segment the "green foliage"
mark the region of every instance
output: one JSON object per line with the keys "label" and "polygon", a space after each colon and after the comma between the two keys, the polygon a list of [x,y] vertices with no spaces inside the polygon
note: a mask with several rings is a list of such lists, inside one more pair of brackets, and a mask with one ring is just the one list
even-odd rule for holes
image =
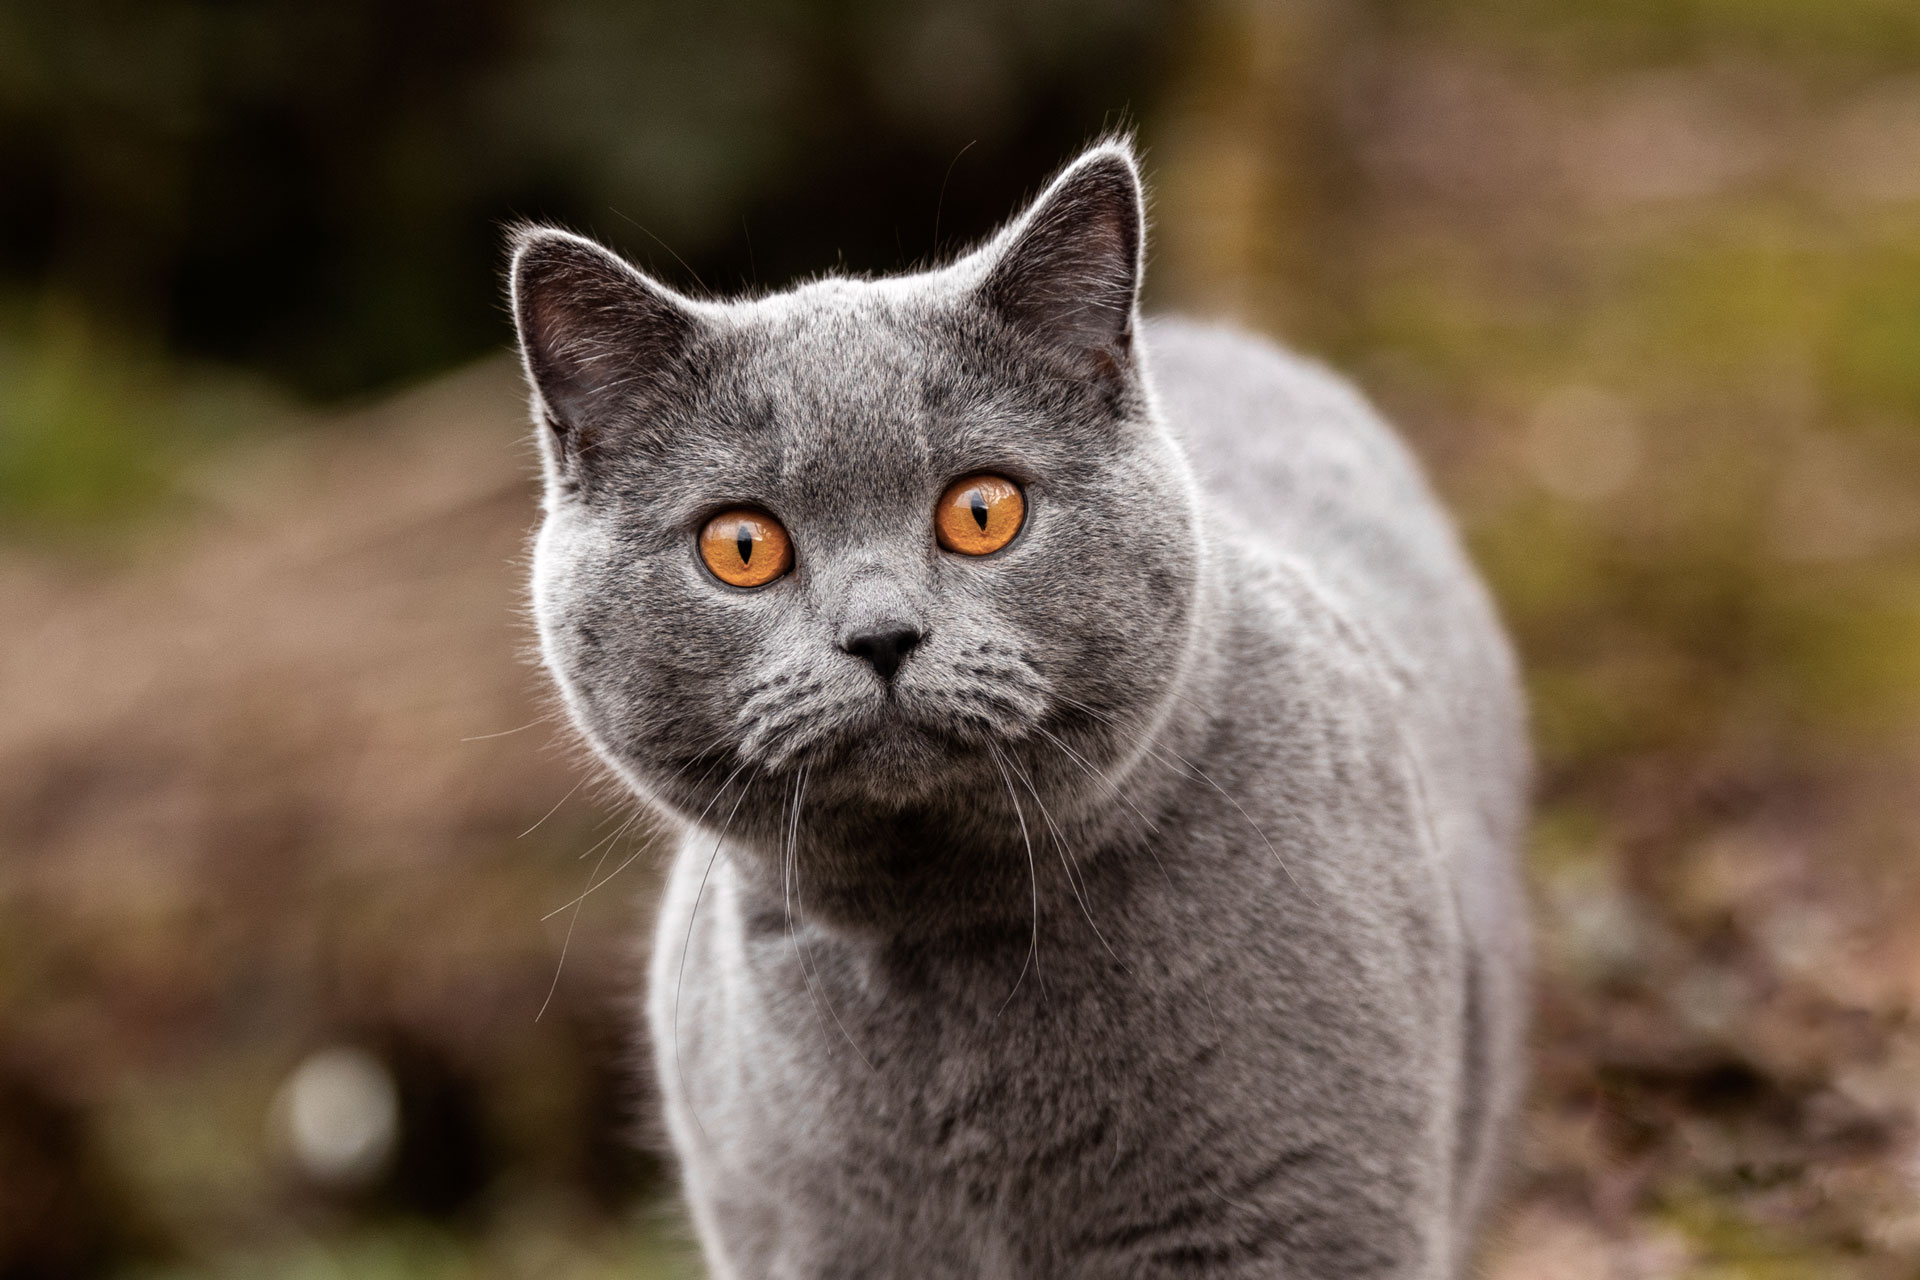
{"label": "green foliage", "polygon": [[26,518],[73,525],[104,519],[151,502],[164,486],[165,450],[177,433],[170,399],[157,389],[165,380],[158,362],[143,361],[90,340],[83,324],[70,314],[50,316],[31,331],[17,321],[0,332],[0,383],[10,391],[0,402],[0,512],[13,521]]}
{"label": "green foliage", "polygon": [[1787,60],[1820,72],[1843,76],[1910,66],[1920,55],[1920,12],[1906,0],[1610,0],[1603,4],[1580,0],[1431,0],[1388,6],[1411,25],[1452,30],[1465,37],[1494,46],[1550,42],[1554,51],[1570,63],[1592,67],[1657,63],[1710,56],[1745,56]]}
{"label": "green foliage", "polygon": [[66,299],[50,297],[33,306],[0,307],[0,484],[0,533],[41,532],[67,536],[123,527],[178,498],[177,478],[183,466],[215,443],[269,424],[283,427],[295,419],[280,398],[256,381],[234,373],[184,369],[163,352],[108,331]]}

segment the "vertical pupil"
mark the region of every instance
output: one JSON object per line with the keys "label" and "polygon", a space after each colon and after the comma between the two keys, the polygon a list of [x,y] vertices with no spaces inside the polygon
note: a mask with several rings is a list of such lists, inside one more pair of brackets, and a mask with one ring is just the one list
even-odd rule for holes
{"label": "vertical pupil", "polygon": [[755,541],[753,535],[751,526],[744,522],[737,527],[736,546],[740,561],[743,565],[750,563]]}
{"label": "vertical pupil", "polygon": [[980,530],[985,533],[989,522],[989,506],[983,493],[978,489],[970,491],[969,498],[970,510]]}

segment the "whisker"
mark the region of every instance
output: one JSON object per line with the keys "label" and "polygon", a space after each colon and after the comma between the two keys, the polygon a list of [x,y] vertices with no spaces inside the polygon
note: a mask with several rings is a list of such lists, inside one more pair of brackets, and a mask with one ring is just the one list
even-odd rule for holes
{"label": "whisker", "polygon": [[1095,768],[1063,740],[1042,726],[1035,724],[1035,731],[1050,741],[1087,774],[1089,778],[1104,787],[1133,812],[1147,831],[1158,834],[1158,825],[1142,811],[1113,779]]}
{"label": "whisker", "polygon": [[530,834],[556,813],[580,788],[588,780],[587,776],[583,776],[560,798],[538,821],[514,838],[521,839]]}
{"label": "whisker", "polygon": [[[1197,989],[1202,1001],[1208,1012],[1210,1021],[1213,1025],[1214,1029],[1214,1033],[1218,1038],[1222,1032],[1220,1030],[1221,1026],[1219,1016],[1217,1010],[1212,1001],[1210,992],[1204,984],[1200,984]],[[1170,891],[1174,887],[1170,874],[1155,850],[1151,841],[1146,841],[1145,846],[1159,868],[1163,877],[1167,881]],[[1092,714],[1097,716],[1101,714],[1092,708],[1065,698],[1062,694],[1062,701],[1069,702]],[[1049,733],[1048,738],[1053,738],[1056,744],[1071,755],[1071,750],[1062,742]],[[1293,879],[1291,872],[1286,867],[1284,862],[1280,862],[1282,870],[1287,873],[1289,880]],[[1151,745],[1147,744],[1146,749],[1149,753],[1157,755]],[[1306,895],[1309,901],[1313,901],[1310,895]],[[1247,820],[1251,826],[1252,822],[1249,816]],[[1244,810],[1241,810],[1242,816],[1246,817]],[[1275,856],[1277,862],[1278,860],[1278,855],[1276,851]],[[1233,798],[1227,797],[1231,803]],[[1239,807],[1236,802],[1235,806],[1237,810]],[[1263,832],[1261,839],[1265,839]],[[1257,824],[1255,828],[1258,833]],[[1270,843],[1268,848],[1272,849]],[[1220,789],[1215,785],[1216,790]],[[1208,780],[1211,786],[1211,780]]]}
{"label": "whisker", "polygon": [[516,728],[490,733],[469,736],[458,739],[462,743],[468,743],[495,739],[516,734],[550,721],[551,716],[541,716],[530,722]]}
{"label": "whisker", "polygon": [[[645,816],[645,811],[635,808],[615,829],[577,856],[576,861],[580,861],[603,849],[610,851],[611,847]],[[580,903],[597,887],[590,877],[589,888],[576,898],[553,909],[540,918],[543,922]]]}
{"label": "whisker", "polygon": [[1094,921],[1085,895],[1075,882],[1076,866],[1060,832],[1043,800],[1031,779],[1015,758],[1007,762],[1036,801],[1068,878],[1069,885],[1090,927],[1110,956],[1126,971],[1126,967]]}
{"label": "whisker", "polygon": [[[734,736],[730,733],[722,733],[703,747],[672,773],[669,777],[675,779],[682,777],[694,764],[698,763],[717,747],[729,741]],[[691,785],[697,788],[709,778],[714,770],[728,758],[726,753],[721,753],[710,758],[699,776]]]}
{"label": "whisker", "polygon": [[[1037,967],[1038,914],[1037,874],[1033,858],[1030,838],[1025,819],[998,749],[989,742],[987,747],[1000,771],[1018,820],[1028,859],[1032,892],[1032,932],[1029,952],[1013,987],[995,1016],[995,1022],[1013,999],[1029,967]],[[1042,992],[1044,998],[1044,982],[1042,981]]]}
{"label": "whisker", "polygon": [[[540,1022],[552,1001],[555,995],[586,895],[584,893],[574,901],[572,914],[569,919],[560,954],[556,962],[556,968],[549,989],[534,1019],[535,1024]],[[606,847],[588,878],[589,884],[597,877],[611,851],[611,842],[606,842]]]}
{"label": "whisker", "polygon": [[[642,846],[631,854],[603,878],[589,885],[588,889],[581,895],[581,900],[615,878],[638,858],[646,847]],[[722,783],[713,798],[695,821],[693,825],[698,826],[704,819],[741,771],[749,766],[743,761]],[[646,810],[637,810],[608,840],[617,839],[626,829],[646,815]],[[550,918],[574,904],[570,902],[543,916],[543,920]]]}
{"label": "whisker", "polygon": [[[754,778],[750,777],[730,810],[705,867],[690,914],[678,969],[672,1023],[673,1047],[676,1071],[697,1125],[705,1133],[681,1059],[678,1035],[678,1024],[686,963],[692,936],[706,885],[735,815],[751,788]],[[746,767],[743,763],[722,786],[722,791]]]}
{"label": "whisker", "polygon": [[[601,849],[600,856],[588,878],[589,887],[571,902],[541,916],[542,923],[570,907],[572,911],[549,990],[535,1016],[535,1023],[540,1021],[555,995],[585,898],[590,895],[615,843],[646,815],[644,810],[637,808],[610,834],[580,856],[581,860],[596,849]],[[639,849],[622,862],[622,868],[639,855]],[[581,784],[577,783],[574,790]]]}
{"label": "whisker", "polygon": [[[823,1036],[826,1030],[820,995],[816,989],[806,953],[798,940],[792,913],[792,891],[795,865],[797,861],[797,838],[805,784],[810,768],[804,765],[796,778],[795,802],[788,833],[783,870],[783,887],[786,899],[785,916],[790,946],[801,967],[804,981]],[[841,1034],[871,1071],[872,1067],[848,1034],[844,1025],[840,1025]],[[837,1013],[833,1019],[839,1025]]]}
{"label": "whisker", "polygon": [[[826,1008],[845,1040],[869,1071],[877,1073],[877,1069],[852,1038],[825,990],[822,981],[820,996]],[[801,912],[805,913],[804,891],[800,880],[796,858],[794,868],[794,886],[800,897]],[[812,958],[806,943],[800,941],[799,946],[804,971]],[[809,977],[809,989],[813,990],[811,977]]]}
{"label": "whisker", "polygon": [[[1276,864],[1307,900],[1317,906],[1317,901],[1300,881],[1261,827],[1255,822],[1238,801],[1196,765],[1171,748],[1165,748],[1166,756],[1150,740],[1141,744],[1144,750],[1171,767],[1182,768],[1208,785],[1230,804],[1261,840]],[[1056,695],[1060,701],[1101,719],[1115,727],[1121,727],[1118,721],[1103,712],[1063,695]]]}
{"label": "whisker", "polygon": [[[645,816],[645,810],[635,805],[609,835],[605,836],[576,857],[576,861],[582,861],[603,846],[616,841]],[[617,811],[605,821],[610,821],[619,815]]]}
{"label": "whisker", "polygon": [[[1084,770],[1089,777],[1107,787],[1109,791],[1132,811],[1150,834],[1157,835],[1159,831],[1157,824],[1153,823],[1112,780],[1089,765],[1062,740],[1036,724],[1036,729]],[[1142,845],[1152,858],[1171,892],[1178,892],[1169,871],[1155,849],[1153,840],[1143,840]]]}

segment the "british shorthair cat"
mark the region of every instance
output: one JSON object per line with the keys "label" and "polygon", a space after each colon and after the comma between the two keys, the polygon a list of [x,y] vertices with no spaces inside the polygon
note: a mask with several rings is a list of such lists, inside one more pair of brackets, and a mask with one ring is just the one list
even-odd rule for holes
{"label": "british shorthair cat", "polygon": [[511,289],[547,480],[532,591],[545,660],[577,725],[607,765],[682,832],[656,930],[648,1013],[667,1122],[711,1272],[728,1280],[1195,1277],[1440,1280],[1464,1273],[1521,1087],[1527,927],[1516,867],[1529,763],[1513,657],[1482,587],[1412,460],[1356,392],[1323,368],[1241,332],[1137,315],[1146,218],[1133,149],[1113,140],[1081,155],[1002,233],[947,267],[890,279],[825,278],[773,295],[723,302],[682,297],[588,240],[547,228],[518,233]]}

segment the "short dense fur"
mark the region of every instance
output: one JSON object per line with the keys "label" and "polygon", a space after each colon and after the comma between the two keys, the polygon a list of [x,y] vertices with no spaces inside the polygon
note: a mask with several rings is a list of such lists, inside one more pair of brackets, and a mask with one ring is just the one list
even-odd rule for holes
{"label": "short dense fur", "polygon": [[[667,1119],[711,1269],[723,1278],[1455,1277],[1463,1272],[1519,1088],[1525,927],[1514,867],[1527,765],[1512,660],[1486,598],[1415,467],[1357,395],[1322,369],[1237,332],[1135,319],[1144,219],[1132,152],[1106,143],[1076,161],[1007,232],[946,270],[881,281],[822,280],[773,297],[723,304],[682,299],[585,240],[542,229],[519,236],[513,294],[548,476],[533,591],[545,657],[574,718],[603,759],[684,832],[658,925],[649,1011]],[[795,570],[754,591],[724,586],[701,566],[694,537],[708,515],[738,504],[765,508],[792,534]],[[951,480],[985,470],[1025,486],[1028,523],[1006,549],[977,560],[938,547],[931,513]],[[906,626],[925,636],[890,682],[842,646],[865,629]]]}

